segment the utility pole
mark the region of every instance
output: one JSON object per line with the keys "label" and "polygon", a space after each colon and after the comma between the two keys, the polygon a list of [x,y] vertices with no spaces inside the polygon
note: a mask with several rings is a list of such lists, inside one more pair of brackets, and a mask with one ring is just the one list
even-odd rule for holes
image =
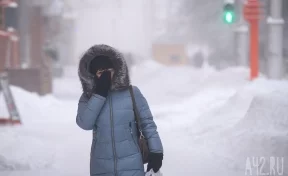
{"label": "utility pole", "polygon": [[270,0],[271,6],[270,4],[270,9],[271,13],[267,20],[267,22],[269,26],[269,30],[268,57],[268,77],[271,79],[280,79],[284,77],[284,71],[285,69],[283,57],[283,29],[284,21],[282,17],[282,5],[283,1],[281,0]]}
{"label": "utility pole", "polygon": [[248,43],[249,39],[249,32],[248,34],[249,29],[247,24],[244,19],[242,14],[243,4],[244,6],[244,1],[236,1],[238,2],[237,7],[238,7],[239,21],[235,30],[234,29],[235,35],[235,40],[236,48],[235,52],[236,56],[236,62],[237,66],[249,66],[248,57],[249,50],[248,52],[249,47]]}

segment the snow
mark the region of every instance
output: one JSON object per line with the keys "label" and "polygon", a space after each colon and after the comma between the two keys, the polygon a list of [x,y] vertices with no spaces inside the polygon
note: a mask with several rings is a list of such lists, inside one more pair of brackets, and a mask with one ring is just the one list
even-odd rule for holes
{"label": "snow", "polygon": [[[162,171],[164,176],[187,175],[199,175],[206,176],[215,175],[229,176],[245,175],[245,161],[247,157],[258,156],[268,157],[275,156],[288,157],[288,99],[288,81],[270,81],[262,77],[252,82],[248,80],[249,72],[246,68],[231,68],[221,71],[217,71],[211,68],[195,69],[188,67],[167,67],[151,61],[147,61],[131,69],[132,83],[138,86],[149,102],[164,145],[164,161]],[[24,125],[12,127],[0,127],[0,176],[32,176],[41,175],[70,176],[89,175],[89,156],[91,141],[91,133],[80,129],[75,122],[78,99],[81,92],[81,87],[76,74],[77,69],[69,68],[69,75],[62,79],[55,80],[55,94],[43,97],[25,91],[17,87],[11,87]],[[0,95],[0,117],[5,107]],[[284,169],[286,173],[288,169],[286,165]]]}

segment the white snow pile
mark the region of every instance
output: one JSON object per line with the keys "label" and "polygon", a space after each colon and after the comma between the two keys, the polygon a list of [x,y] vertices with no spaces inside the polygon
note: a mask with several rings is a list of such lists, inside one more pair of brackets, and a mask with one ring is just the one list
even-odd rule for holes
{"label": "white snow pile", "polygon": [[[67,125],[70,122],[62,116],[66,115],[71,117],[71,109],[74,116],[75,107],[71,108],[69,115],[69,107],[64,105],[61,101],[55,99],[52,95],[41,97],[34,93],[27,92],[19,88],[12,86],[12,90],[15,101],[23,123],[21,126],[6,126],[8,127],[0,126],[0,170],[22,170],[44,168],[50,167],[53,162],[56,151],[57,142],[60,142],[58,136],[65,134],[65,130],[61,129]],[[1,112],[0,116],[8,116],[5,103],[2,101],[0,102]],[[65,136],[69,138],[69,135]]]}
{"label": "white snow pile", "polygon": [[[252,102],[245,116],[240,121],[235,124],[234,128],[231,128],[224,132],[227,136],[227,142],[229,142],[228,148],[232,157],[236,162],[233,167],[239,169],[245,168],[243,164],[248,157],[265,157],[266,163],[270,157],[284,157],[287,161],[288,155],[288,98],[288,83],[285,84],[278,84],[279,88],[269,93],[259,94],[254,97]],[[288,165],[284,164],[284,173],[288,174]],[[268,162],[264,167],[269,172],[269,167]]]}
{"label": "white snow pile", "polygon": [[[244,173],[246,160],[255,157],[264,157],[266,162],[262,169],[268,171],[270,166],[268,162],[270,157],[281,157],[288,158],[288,98],[288,82],[281,81],[277,82],[269,81],[260,79],[238,91],[224,104],[222,106],[202,115],[192,124],[192,128],[189,132],[195,143],[211,149],[216,158],[223,158],[219,165]],[[288,166],[284,164],[284,173],[288,173]],[[260,163],[258,167],[262,167]]]}
{"label": "white snow pile", "polygon": [[28,130],[26,131],[15,129],[12,132],[11,129],[1,129],[0,134],[1,143],[0,150],[0,171],[7,170],[28,170],[38,168],[45,168],[51,166],[53,159],[54,152],[50,146],[45,145],[45,141],[41,141],[41,138],[33,136],[33,131],[30,135]]}

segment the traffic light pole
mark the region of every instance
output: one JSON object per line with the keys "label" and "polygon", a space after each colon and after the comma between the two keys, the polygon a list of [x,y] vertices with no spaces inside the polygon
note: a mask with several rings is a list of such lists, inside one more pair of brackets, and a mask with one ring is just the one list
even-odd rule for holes
{"label": "traffic light pole", "polygon": [[252,20],[250,23],[250,69],[251,67],[250,76],[251,80],[252,80],[258,77],[259,69],[259,21],[257,20]]}
{"label": "traffic light pole", "polygon": [[244,5],[244,16],[245,18],[248,22],[250,26],[249,30],[250,30],[250,56],[250,79],[253,80],[258,77],[259,71],[259,22],[261,13],[260,10],[260,5],[259,0],[247,0]]}

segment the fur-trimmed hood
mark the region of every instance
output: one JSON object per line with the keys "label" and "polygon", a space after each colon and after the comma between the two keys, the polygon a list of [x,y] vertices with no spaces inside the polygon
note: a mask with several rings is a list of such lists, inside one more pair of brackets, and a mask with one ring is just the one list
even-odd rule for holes
{"label": "fur-trimmed hood", "polygon": [[91,97],[91,96],[93,92],[93,87],[98,85],[94,81],[94,79],[95,75],[91,74],[89,70],[89,66],[92,60],[97,56],[106,56],[109,58],[113,65],[115,71],[112,80],[111,90],[118,90],[128,88],[130,84],[130,81],[129,74],[126,62],[122,53],[110,46],[102,44],[98,45],[95,45],[88,49],[81,58],[79,64],[78,75],[82,85],[83,92],[87,97]]}

